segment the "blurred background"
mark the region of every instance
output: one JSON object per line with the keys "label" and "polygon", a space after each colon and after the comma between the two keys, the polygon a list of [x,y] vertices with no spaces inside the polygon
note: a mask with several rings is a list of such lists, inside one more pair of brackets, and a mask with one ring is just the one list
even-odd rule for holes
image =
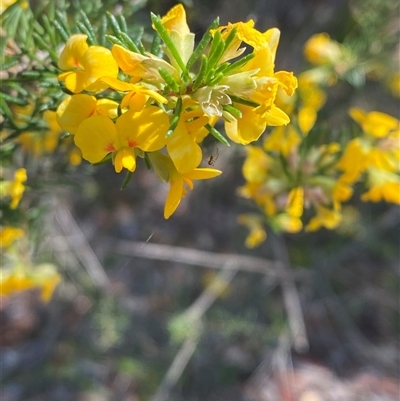
{"label": "blurred background", "polygon": [[[228,148],[210,139],[204,145],[204,162],[219,153],[214,165],[224,173],[214,180],[199,182],[168,221],[162,217],[167,187],[141,165],[126,189],[121,191],[123,177],[116,175],[111,165],[94,167],[85,162],[76,168],[55,168],[43,159],[26,159],[29,169],[36,172],[28,196],[35,199],[29,213],[38,221],[35,257],[38,261],[49,260],[57,266],[62,279],[50,301],[44,304],[34,289],[1,298],[1,377],[0,398],[4,401],[219,401],[330,401],[349,400],[388,401],[399,399],[399,209],[397,205],[350,202],[342,225],[335,231],[278,235],[270,231],[261,247],[250,250],[243,245],[248,231],[237,223],[237,216],[255,208],[249,201],[236,196],[237,188],[245,183],[241,171],[245,153],[234,146]],[[282,1],[230,0],[189,0],[184,2],[191,31],[199,38],[218,15],[222,24],[253,19],[261,32],[275,26],[282,31],[275,69],[299,72],[305,69],[303,45],[312,34],[326,32],[340,43],[350,36],[358,46],[367,45],[360,40],[378,40],[376,56],[389,52],[394,62],[399,60],[398,32],[400,23],[397,2],[380,0],[286,0]],[[361,90],[345,82],[333,88],[321,113],[327,127],[334,131],[351,105],[382,111],[398,118],[399,103],[386,86],[369,78]],[[163,16],[176,2],[164,0],[71,2],[70,13],[82,6],[89,15],[104,6],[114,13],[125,13],[128,24],[143,26],[150,35],[150,11]],[[390,40],[385,42],[384,32],[389,32]],[[41,3],[32,1],[32,8]]]}

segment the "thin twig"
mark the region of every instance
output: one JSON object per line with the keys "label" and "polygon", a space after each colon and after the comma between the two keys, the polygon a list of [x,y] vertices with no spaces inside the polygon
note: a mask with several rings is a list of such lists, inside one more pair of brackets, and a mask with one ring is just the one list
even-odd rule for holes
{"label": "thin twig", "polygon": [[300,297],[296,287],[295,281],[291,274],[293,270],[291,267],[288,251],[283,236],[271,235],[269,237],[273,237],[274,243],[272,248],[277,260],[281,262],[282,268],[285,274],[285,280],[281,281],[282,290],[284,303],[288,317],[289,325],[292,335],[294,347],[296,351],[301,352],[307,351],[309,347],[303,313],[301,307]]}
{"label": "thin twig", "polygon": [[[236,265],[242,271],[247,271],[255,273],[266,274],[271,277],[282,279],[286,279],[286,273],[282,271],[282,263],[261,258],[234,254],[223,254],[197,250],[189,248],[164,245],[141,242],[122,240],[109,239],[109,243],[113,252],[123,255],[158,260],[171,261],[179,263],[216,269],[236,269]],[[298,268],[290,275],[297,279],[301,280],[308,276],[308,272],[301,268]]]}
{"label": "thin twig", "polygon": [[56,219],[75,253],[87,271],[96,287],[104,289],[109,288],[109,280],[103,268],[86,239],[84,235],[70,212],[64,205],[58,204],[55,211]]}
{"label": "thin twig", "polygon": [[218,274],[210,284],[194,302],[191,306],[186,309],[181,315],[184,319],[190,319],[192,326],[188,336],[175,357],[163,380],[157,390],[151,401],[163,401],[167,400],[170,392],[176,384],[181,376],[190,359],[194,353],[200,340],[201,328],[201,319],[217,298],[225,289],[238,271],[238,266],[237,262],[230,262],[225,264],[222,271]]}

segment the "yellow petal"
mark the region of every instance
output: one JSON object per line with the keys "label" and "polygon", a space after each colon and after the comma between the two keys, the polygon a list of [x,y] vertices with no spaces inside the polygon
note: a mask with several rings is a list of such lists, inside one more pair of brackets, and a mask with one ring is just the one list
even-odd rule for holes
{"label": "yellow petal", "polygon": [[242,118],[237,120],[236,122],[225,122],[225,128],[227,136],[234,142],[239,143],[246,145],[252,142],[257,140],[262,134],[265,131],[266,125],[265,119],[259,114],[255,112],[254,108],[246,106],[240,105],[235,105],[242,113]]}
{"label": "yellow petal", "polygon": [[119,104],[118,103],[114,101],[109,99],[104,98],[97,100],[97,101],[95,113],[98,115],[102,115],[108,117],[112,119],[117,118],[118,114],[118,108]]}
{"label": "yellow petal", "polygon": [[293,96],[294,92],[298,85],[297,80],[297,79],[293,74],[292,72],[283,71],[279,71],[274,74],[274,77],[278,79],[279,84],[285,91],[288,96]]}
{"label": "yellow petal", "polygon": [[317,113],[315,109],[308,107],[301,107],[298,112],[298,124],[302,132],[306,135],[308,134],[315,124],[317,117]]}
{"label": "yellow petal", "polygon": [[290,121],[290,119],[288,115],[283,111],[274,105],[272,105],[269,111],[268,111],[263,114],[263,118],[265,119],[266,124],[270,126],[274,126],[287,125]]}
{"label": "yellow petal", "polygon": [[125,168],[131,172],[134,172],[136,168],[136,156],[133,149],[128,148],[124,147],[118,151],[115,157],[114,162],[115,170],[117,173],[121,172],[122,168]]}
{"label": "yellow petal", "polygon": [[182,4],[178,4],[171,8],[165,16],[163,16],[161,20],[164,26],[168,30],[173,30],[177,32],[182,35],[190,33],[190,30],[187,24],[185,10]]}
{"label": "yellow petal", "polygon": [[191,180],[201,180],[210,179],[218,176],[222,174],[222,171],[216,169],[208,168],[197,168],[192,171],[184,175],[187,177]]}
{"label": "yellow petal", "polygon": [[58,78],[60,81],[64,81],[67,89],[74,93],[79,93],[83,91],[86,77],[86,75],[84,71],[73,71],[71,72],[67,72],[59,75]]}
{"label": "yellow petal", "polygon": [[119,70],[117,63],[109,49],[99,46],[91,46],[84,55],[83,63],[86,76],[84,84],[85,89],[96,92],[104,90],[108,88],[108,86],[100,81],[96,82],[99,78],[107,76],[112,78],[116,78]]}
{"label": "yellow petal", "polygon": [[109,153],[120,149],[121,147],[118,141],[117,131],[114,123],[109,118],[102,116],[92,116],[81,123],[74,137],[75,144],[81,149],[83,158],[91,163],[96,163],[100,161]]}
{"label": "yellow petal", "polygon": [[125,147],[137,147],[144,151],[150,152],[158,150],[165,146],[166,142],[165,136],[170,124],[168,116],[164,111],[157,107],[153,106],[149,106],[144,108],[141,112],[128,111],[118,118],[116,125],[121,145]]}
{"label": "yellow petal", "polygon": [[202,152],[200,147],[190,135],[187,131],[184,123],[180,122],[172,135],[167,142],[167,150],[177,170],[183,174],[191,171],[199,165],[202,159]]}
{"label": "yellow petal", "polygon": [[170,182],[170,188],[167,197],[164,209],[164,218],[167,219],[173,214],[179,205],[181,200],[183,196],[183,178],[180,177]]}
{"label": "yellow petal", "polygon": [[92,96],[84,94],[79,94],[66,98],[59,106],[57,110],[57,120],[62,129],[72,134],[75,134],[79,126],[82,121],[88,118],[95,112],[96,108],[96,98]]}
{"label": "yellow petal", "polygon": [[68,70],[83,67],[83,58],[85,54],[89,47],[86,42],[87,38],[87,35],[80,34],[76,34],[71,36],[68,40],[63,50],[60,55],[58,62],[58,67],[63,70]]}

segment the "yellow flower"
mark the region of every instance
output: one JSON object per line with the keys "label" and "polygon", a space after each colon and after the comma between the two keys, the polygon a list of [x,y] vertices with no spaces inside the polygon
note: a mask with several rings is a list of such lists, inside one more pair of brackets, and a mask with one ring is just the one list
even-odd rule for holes
{"label": "yellow flower", "polygon": [[16,170],[14,174],[14,181],[5,181],[1,182],[1,197],[11,197],[11,201],[10,206],[11,209],[16,209],[18,206],[26,187],[22,184],[27,180],[26,168],[21,168]]}
{"label": "yellow flower", "polygon": [[202,151],[200,146],[196,143],[195,138],[189,134],[185,123],[181,120],[171,136],[167,141],[167,150],[177,170],[183,174],[187,173],[198,167],[202,159]]}
{"label": "yellow flower", "polygon": [[280,213],[270,218],[269,222],[270,220],[271,225],[280,231],[283,231],[291,233],[295,233],[300,232],[303,226],[301,219],[298,217],[288,215],[290,214],[284,213]]}
{"label": "yellow flower", "polygon": [[16,266],[12,269],[0,269],[0,295],[5,296],[31,289],[37,288],[41,290],[41,297],[44,302],[48,302],[61,279],[54,266],[50,264],[42,264],[26,270],[26,267]]}
{"label": "yellow flower", "polygon": [[376,202],[387,201],[385,202],[400,204],[400,176],[394,173],[383,170],[380,170],[372,167],[368,169],[368,184],[370,188],[366,193],[362,194],[361,200],[366,201]]}
{"label": "yellow flower", "polygon": [[[191,33],[187,23],[185,10],[182,4],[178,4],[168,11],[168,12],[161,20],[177,50],[184,64],[186,64],[193,52],[194,46],[194,39],[195,35]],[[178,70],[180,70],[179,66],[176,62],[175,58],[171,56],[168,49],[164,49],[169,58],[172,65]]]}
{"label": "yellow flower", "polygon": [[44,153],[52,153],[56,149],[62,129],[57,122],[56,117],[56,112],[50,110],[46,110],[43,114],[43,119],[47,126],[48,130],[41,132],[42,131],[23,132],[18,138],[19,141],[24,149],[33,153],[37,157],[41,156]]}
{"label": "yellow flower", "polygon": [[339,210],[339,206],[337,203],[332,210],[324,206],[320,205],[315,206],[317,213],[317,215],[311,219],[307,226],[305,227],[305,231],[309,232],[312,231],[316,231],[322,227],[324,227],[331,230],[336,228],[340,223],[342,219],[342,215]]}
{"label": "yellow flower", "polygon": [[238,216],[238,223],[246,226],[250,231],[245,241],[245,246],[251,249],[256,247],[263,243],[267,237],[267,234],[263,226],[261,218],[257,215],[247,214],[242,214]]}
{"label": "yellow flower", "polygon": [[192,190],[194,186],[193,181],[196,180],[201,180],[210,179],[219,176],[222,172],[218,170],[210,168],[196,168],[189,172],[182,174],[176,169],[170,157],[159,152],[153,152],[148,154],[149,158],[156,173],[160,179],[169,183],[170,187],[167,197],[164,209],[164,218],[167,219],[175,212],[183,197],[187,194],[188,190]]}
{"label": "yellow flower", "polygon": [[147,152],[152,152],[160,149],[165,146],[166,142],[165,136],[169,126],[169,119],[166,113],[158,107],[152,106],[147,106],[141,112],[137,112],[130,110],[120,116],[114,124],[110,118],[101,115],[93,116],[83,121],[79,126],[74,138],[75,144],[82,150],[82,157],[92,163],[96,163],[100,161],[108,154],[113,152],[115,171],[119,173],[124,167],[133,173],[136,168],[136,159],[135,148]]}
{"label": "yellow flower", "polygon": [[284,156],[287,157],[300,145],[301,139],[295,128],[291,124],[287,126],[275,127],[267,137],[264,142],[264,149],[267,151],[274,151],[280,153]]}
{"label": "yellow flower", "polygon": [[130,51],[118,45],[114,45],[112,48],[112,54],[118,65],[124,73],[132,77],[131,82],[132,83],[138,82],[139,80],[143,80],[157,87],[161,87],[165,82],[159,72],[159,68],[163,68],[174,78],[177,83],[181,82],[179,70],[174,67],[166,61],[154,55],[147,53],[144,55]]}
{"label": "yellow flower", "polygon": [[318,65],[330,64],[334,64],[338,62],[342,57],[342,53],[341,45],[337,42],[331,39],[329,35],[325,33],[320,33],[312,36],[306,43],[304,47],[304,54],[306,58],[310,63]]}
{"label": "yellow flower", "polygon": [[268,171],[272,163],[271,159],[261,148],[250,145],[246,147],[247,157],[243,165],[242,170],[243,175],[246,180],[251,183],[261,183],[265,182],[268,176]]}
{"label": "yellow flower", "polygon": [[65,83],[67,89],[74,93],[79,93],[85,90],[96,92],[104,90],[108,87],[101,83],[96,82],[100,77],[108,76],[116,78],[118,74],[118,66],[109,49],[99,46],[88,46],[86,42],[88,36],[81,34],[71,35],[59,57],[58,66],[61,70],[68,71],[59,75],[59,80]]}
{"label": "yellow flower", "polygon": [[303,213],[304,197],[304,191],[302,187],[298,187],[291,190],[288,196],[286,210],[289,216],[297,218],[301,217]]}
{"label": "yellow flower", "polygon": [[357,181],[361,174],[367,166],[367,162],[368,152],[363,146],[360,138],[355,138],[348,143],[342,156],[339,160],[337,164],[338,168],[343,171],[343,175],[340,178],[342,182],[347,184],[351,184]]}
{"label": "yellow flower", "polygon": [[117,109],[119,104],[117,102],[107,99],[97,99],[93,96],[85,94],[79,94],[77,95],[67,97],[59,106],[57,110],[57,120],[63,130],[72,134],[75,134],[80,124],[86,119],[92,116],[99,115],[108,117],[113,119],[117,117],[118,115]]}
{"label": "yellow flower", "polygon": [[389,136],[392,132],[400,132],[400,121],[397,119],[387,114],[375,111],[367,113],[362,110],[358,108],[351,108],[349,112],[350,116],[361,126],[363,132],[376,138],[381,138]]}
{"label": "yellow flower", "polygon": [[16,240],[22,238],[25,234],[23,229],[17,228],[9,226],[4,226],[6,227],[0,227],[0,247],[3,248],[7,248]]}

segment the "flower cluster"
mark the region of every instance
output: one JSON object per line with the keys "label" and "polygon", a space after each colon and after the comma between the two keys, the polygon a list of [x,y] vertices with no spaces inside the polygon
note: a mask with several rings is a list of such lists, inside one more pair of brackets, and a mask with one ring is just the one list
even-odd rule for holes
{"label": "flower cluster", "polygon": [[[222,119],[227,136],[231,141],[245,145],[258,140],[268,126],[281,126],[289,123],[289,116],[275,104],[279,87],[290,97],[297,86],[297,79],[288,71],[274,72],[274,61],[279,39],[279,31],[275,28],[262,33],[255,29],[253,21],[218,26],[218,20],[214,21],[195,48],[195,36],[188,27],[184,7],[180,4],[172,8],[162,19],[152,14],[153,29],[157,32],[149,53],[141,43],[136,43],[123,32],[117,32],[119,37],[109,36],[113,44],[111,50],[101,46],[87,45],[88,35],[76,34],[69,38],[57,64],[62,71],[58,79],[72,95],[63,101],[57,111],[57,120],[62,129],[71,134],[84,159],[94,164],[111,160],[117,173],[125,169],[131,174],[135,171],[138,157],[153,168],[158,176],[170,185],[164,211],[165,218],[171,217],[188,189],[193,189],[193,180],[209,179],[221,174],[220,170],[199,167],[203,158],[200,144],[209,133],[225,145],[229,145],[229,140],[214,127]],[[242,44],[249,46],[252,51],[243,56],[246,49]],[[161,57],[162,52],[167,56],[167,60]]]}
{"label": "flower cluster", "polygon": [[250,248],[257,246],[266,239],[265,223],[277,231],[295,233],[301,231],[304,226],[305,231],[315,231],[321,228],[336,229],[343,220],[342,204],[352,197],[355,185],[360,181],[367,190],[361,194],[361,201],[400,203],[400,122],[396,118],[381,112],[373,111],[369,113],[357,108],[350,108],[349,113],[352,118],[361,128],[352,139],[344,137],[337,142],[318,140],[315,135],[311,139],[308,134],[315,126],[319,110],[323,107],[326,101],[325,87],[334,85],[349,66],[350,54],[339,43],[332,41],[327,34],[320,34],[312,37],[306,44],[304,49],[307,60],[318,66],[299,74],[299,85],[296,95],[289,99],[283,91],[278,91],[276,103],[281,109],[291,116],[291,124],[273,129],[263,142],[262,146],[248,146],[246,158],[243,165],[243,173],[246,183],[237,191],[240,196],[252,199],[261,210],[262,214],[244,214],[239,217],[238,221],[250,230],[245,244]]}
{"label": "flower cluster", "polygon": [[[2,256],[0,266],[0,296],[6,296],[29,289],[40,289],[42,300],[46,302],[50,299],[53,292],[61,278],[57,272],[55,266],[48,264],[43,264],[35,266],[31,264],[26,245],[27,238],[25,230],[20,227],[13,225],[2,224],[0,227],[0,251]],[[17,209],[25,191],[25,183],[27,179],[27,174],[25,168],[20,168],[14,172],[14,180],[0,180],[0,191],[2,203],[2,209],[4,213],[7,208],[13,210]]]}

